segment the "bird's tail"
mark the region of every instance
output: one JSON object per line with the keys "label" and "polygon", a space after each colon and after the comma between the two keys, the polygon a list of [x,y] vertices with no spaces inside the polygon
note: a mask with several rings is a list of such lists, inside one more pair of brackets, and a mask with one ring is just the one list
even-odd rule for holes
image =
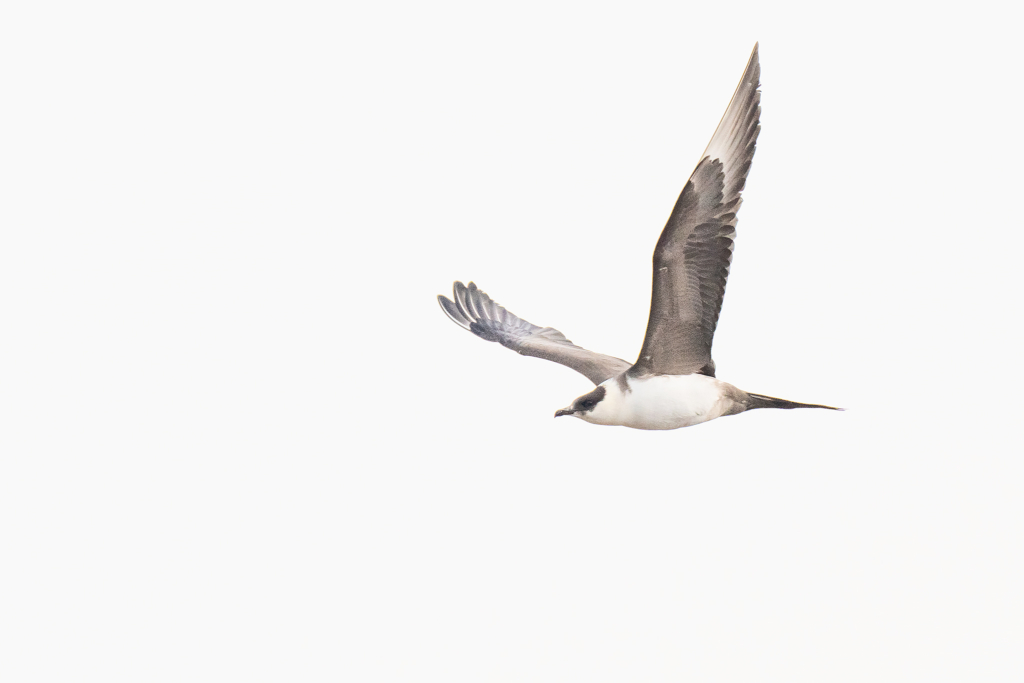
{"label": "bird's tail", "polygon": [[824,405],[800,403],[782,399],[752,393],[748,393],[749,401],[747,405],[747,410],[762,408],[789,409],[802,408],[817,408],[833,410],[842,410],[844,409]]}

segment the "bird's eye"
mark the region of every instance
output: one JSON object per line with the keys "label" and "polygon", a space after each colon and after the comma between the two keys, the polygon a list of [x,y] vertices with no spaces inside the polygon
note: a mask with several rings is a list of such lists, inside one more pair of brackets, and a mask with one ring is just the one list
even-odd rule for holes
{"label": "bird's eye", "polygon": [[595,404],[593,400],[587,400],[582,402],[581,403],[581,407],[588,409],[592,408]]}

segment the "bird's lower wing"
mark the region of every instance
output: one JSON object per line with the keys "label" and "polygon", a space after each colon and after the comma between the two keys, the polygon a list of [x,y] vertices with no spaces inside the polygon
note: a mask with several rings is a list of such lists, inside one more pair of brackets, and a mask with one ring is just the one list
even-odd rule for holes
{"label": "bird's lower wing", "polygon": [[457,324],[485,340],[496,342],[523,355],[552,361],[568,367],[582,374],[596,384],[618,375],[632,365],[621,359],[589,351],[575,345],[556,329],[549,327],[540,327],[518,317],[496,303],[472,282],[467,286],[457,281],[453,287],[453,301],[442,295],[437,296],[444,313]]}

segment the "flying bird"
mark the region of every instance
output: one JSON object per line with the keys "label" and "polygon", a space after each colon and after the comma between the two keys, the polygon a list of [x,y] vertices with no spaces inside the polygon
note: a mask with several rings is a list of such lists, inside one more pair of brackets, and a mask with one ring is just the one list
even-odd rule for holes
{"label": "flying bird", "polygon": [[822,405],[799,403],[744,391],[716,378],[711,350],[731,262],[741,197],[760,130],[760,68],[756,43],[740,82],[702,158],[683,189],[658,240],[653,257],[653,286],[650,315],[643,345],[635,364],[576,346],[557,329],[534,325],[498,305],[473,283],[454,282],[453,299],[438,295],[439,304],[451,320],[484,340],[496,342],[521,354],[553,361],[581,373],[598,386],[555,413],[555,417],[570,415],[594,424],[617,425],[647,430],[676,429],[759,408],[813,408],[838,409]]}

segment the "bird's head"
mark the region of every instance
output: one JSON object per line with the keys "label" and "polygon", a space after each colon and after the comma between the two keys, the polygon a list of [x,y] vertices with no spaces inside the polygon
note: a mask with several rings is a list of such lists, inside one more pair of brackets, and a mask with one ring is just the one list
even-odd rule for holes
{"label": "bird's head", "polygon": [[597,424],[605,423],[605,419],[610,416],[604,414],[608,411],[611,402],[605,400],[609,395],[605,385],[599,385],[594,390],[575,399],[570,406],[556,411],[554,417],[569,415]]}

